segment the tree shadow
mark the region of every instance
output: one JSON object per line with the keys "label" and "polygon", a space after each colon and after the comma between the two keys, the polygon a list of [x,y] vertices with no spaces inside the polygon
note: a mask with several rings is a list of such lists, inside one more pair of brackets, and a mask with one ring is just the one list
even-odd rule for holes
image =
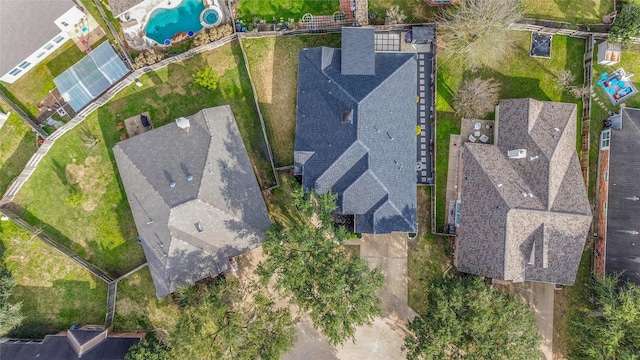
{"label": "tree shadow", "polygon": [[3,174],[0,178],[0,193],[3,194],[14,179],[14,178],[18,176],[34,152],[36,151],[35,140],[31,132],[28,132],[22,139],[10,157],[4,161],[4,162],[0,167],[0,174]]}

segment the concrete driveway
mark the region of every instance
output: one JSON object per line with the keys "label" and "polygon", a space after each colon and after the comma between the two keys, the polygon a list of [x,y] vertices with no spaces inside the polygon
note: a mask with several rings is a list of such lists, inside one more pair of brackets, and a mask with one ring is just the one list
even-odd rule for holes
{"label": "concrete driveway", "polygon": [[359,245],[361,258],[366,259],[371,266],[380,266],[385,278],[385,285],[378,293],[382,303],[383,313],[382,318],[376,319],[372,325],[358,328],[355,335],[355,341],[346,343],[338,347],[332,347],[320,333],[314,329],[310,321],[305,319],[297,324],[298,340],[295,347],[282,358],[286,360],[300,360],[304,359],[323,360],[375,360],[404,359],[405,356],[401,349],[407,331],[406,323],[416,315],[407,305],[407,234],[386,234],[384,235],[363,235],[362,239],[350,241],[348,245]]}
{"label": "concrete driveway", "polygon": [[534,313],[534,318],[538,331],[544,339],[540,347],[543,353],[543,360],[553,360],[553,331],[554,309],[554,285],[552,284],[533,282],[513,283],[494,280],[494,283],[500,288],[507,288],[510,293],[519,297],[522,301],[530,306]]}

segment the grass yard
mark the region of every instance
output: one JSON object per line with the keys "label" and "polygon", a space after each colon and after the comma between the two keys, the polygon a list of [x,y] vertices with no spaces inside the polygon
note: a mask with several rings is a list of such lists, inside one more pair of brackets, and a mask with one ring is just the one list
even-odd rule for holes
{"label": "grass yard", "polygon": [[4,250],[4,262],[16,281],[17,285],[12,294],[11,301],[22,301],[22,312],[26,318],[21,326],[12,332],[9,336],[16,337],[39,338],[47,334],[66,329],[73,324],[104,324],[106,305],[107,285],[74,262],[64,256],[8,221],[1,221],[0,226],[0,253]]}
{"label": "grass yard", "polygon": [[[556,83],[556,75],[560,70],[569,69],[575,76],[575,84],[581,84],[583,80],[583,73],[582,62],[585,44],[583,39],[555,35],[552,44],[552,59],[533,58],[529,56],[530,38],[530,32],[520,31],[513,31],[513,36],[518,40],[517,45],[511,54],[491,66],[479,69],[476,73],[456,71],[441,63],[438,65],[437,92],[437,107],[438,117],[436,145],[437,156],[436,161],[437,201],[436,225],[439,231],[444,231],[445,215],[445,199],[448,158],[449,134],[460,132],[460,118],[455,115],[455,111],[452,106],[455,93],[459,84],[462,79],[477,76],[484,78],[492,78],[501,84],[501,99],[530,97],[539,100],[569,102],[578,104],[578,125],[576,129],[580,128],[581,101],[568,93],[557,88]],[[580,146],[580,131],[577,130],[576,149]],[[489,114],[486,119],[493,119],[495,114]]]}
{"label": "grass yard", "polygon": [[393,6],[398,6],[400,10],[402,10],[406,16],[405,23],[419,23],[432,21],[433,17],[441,8],[437,6],[428,6],[424,0],[369,0],[368,5],[368,12],[375,14],[376,18],[375,22],[377,23],[386,17],[386,11]]}
{"label": "grass yard", "polygon": [[[140,77],[143,87],[132,85],[120,92],[116,98],[94,112],[77,128],[60,138],[40,164],[36,171],[18,194],[16,202],[23,217],[34,226],[42,226],[45,232],[95,265],[116,276],[122,274],[144,262],[142,248],[136,241],[137,234],[130,210],[116,167],[111,149],[119,141],[121,133],[116,128],[117,123],[133,115],[149,110],[154,126],[159,127],[181,116],[191,115],[206,107],[230,104],[250,157],[263,187],[273,185],[274,181],[254,103],[253,96],[238,43],[231,43],[213,51],[195,56],[183,62],[173,64]],[[206,66],[211,66],[219,75],[218,89],[214,91],[204,90],[193,83],[192,74]],[[92,148],[85,145],[95,139],[99,141]]]}
{"label": "grass yard", "polygon": [[451,264],[451,248],[448,237],[433,235],[431,232],[431,187],[418,187],[418,208],[419,226],[420,232],[417,238],[408,242],[408,305],[419,314],[424,314],[426,307],[427,290],[430,283],[435,277],[442,276]]}
{"label": "grass yard", "polygon": [[258,21],[258,19],[264,19],[267,23],[271,23],[274,17],[279,22],[281,18],[285,21],[291,17],[296,22],[300,21],[303,15],[307,13],[314,15],[331,15],[335,12],[340,10],[340,0],[275,0],[271,1],[257,0],[240,0],[237,9],[237,17],[243,20],[247,23],[253,23]]}
{"label": "grass yard", "polygon": [[567,22],[580,25],[585,24],[597,24],[602,23],[602,17],[607,14],[613,12],[613,0],[523,0],[525,17]]}
{"label": "grass yard", "polygon": [[[13,179],[18,176],[30,158],[36,150],[36,138],[35,134],[28,125],[21,120],[20,117],[12,113],[0,130],[0,170],[0,196],[2,196]],[[0,100],[0,111],[6,113],[11,110],[9,106]]]}
{"label": "grass yard", "polygon": [[145,267],[124,279],[118,283],[117,293],[116,310],[114,320],[114,327],[116,332],[147,331],[160,328],[171,332],[173,329],[177,320],[178,310],[174,305],[169,302],[168,297],[161,299],[157,299],[154,286],[149,268]]}
{"label": "grass yard", "polygon": [[274,157],[277,166],[293,165],[293,153],[295,136],[298,63],[298,52],[304,48],[321,46],[340,47],[341,39],[340,34],[321,35],[268,37],[252,39],[244,39],[243,44],[247,57],[260,108],[263,115]]}
{"label": "grass yard", "polygon": [[12,84],[0,83],[0,91],[4,92],[10,99],[24,110],[28,114],[33,117],[37,116],[38,112],[36,105],[40,101],[56,86],[52,80],[81,59],[87,54],[80,51],[73,41],[67,41],[58,49],[37,65],[22,77]]}

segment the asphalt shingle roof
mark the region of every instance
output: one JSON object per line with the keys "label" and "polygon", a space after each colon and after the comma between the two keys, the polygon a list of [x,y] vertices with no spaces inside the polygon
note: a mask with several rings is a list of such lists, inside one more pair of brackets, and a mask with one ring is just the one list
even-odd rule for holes
{"label": "asphalt shingle roof", "polygon": [[137,337],[108,337],[93,348],[79,356],[69,342],[67,336],[61,335],[47,335],[42,342],[10,342],[0,344],[0,359],[23,360],[70,360],[74,359],[91,360],[123,360],[130,347],[141,340]]}
{"label": "asphalt shingle roof", "polygon": [[[463,152],[460,226],[458,230],[458,269],[462,271],[515,282],[536,281],[563,284],[573,284],[591,222],[591,213],[574,144],[576,136],[576,106],[572,104],[545,102],[529,99],[513,99],[500,101],[496,129],[495,145],[465,143]],[[526,149],[527,153],[523,159],[512,159],[507,156],[508,150]]]}
{"label": "asphalt shingle roof", "polygon": [[[416,210],[416,119],[417,63],[415,54],[403,53],[374,53],[372,30],[343,28],[343,37],[353,42],[371,42],[370,52],[375,56],[375,75],[346,75],[340,70],[345,57],[341,50],[323,47],[301,50],[299,57],[296,139],[294,156],[296,174],[303,174],[303,187],[321,193],[331,191],[338,194],[338,213],[356,215],[356,231],[369,233],[412,232],[417,231]],[[342,118],[343,111],[352,111],[352,122],[343,123]]]}
{"label": "asphalt shingle roof", "polygon": [[190,128],[180,129],[175,122],[131,138],[117,144],[113,150],[155,285],[157,296],[162,297],[174,291],[179,287],[229,270],[228,259],[260,246],[270,222],[264,201],[232,113],[228,105],[203,110],[190,117]]}
{"label": "asphalt shingle roof", "polygon": [[5,74],[61,32],[54,21],[75,5],[71,0],[0,0],[0,52],[0,76]]}
{"label": "asphalt shingle roof", "polygon": [[620,130],[611,130],[609,168],[609,189],[607,203],[607,222],[605,272],[609,274],[617,274],[622,272],[621,279],[640,284],[640,241],[638,235],[640,228],[640,184],[640,158],[639,154],[640,146],[640,109],[625,108],[621,109],[622,121]]}

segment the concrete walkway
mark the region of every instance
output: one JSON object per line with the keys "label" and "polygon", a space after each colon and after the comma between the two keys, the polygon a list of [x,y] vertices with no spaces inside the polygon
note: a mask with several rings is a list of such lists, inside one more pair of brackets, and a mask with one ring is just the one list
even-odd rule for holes
{"label": "concrete walkway", "polygon": [[314,329],[310,320],[304,319],[297,324],[296,328],[298,336],[298,340],[294,348],[281,359],[288,360],[300,360],[304,359],[325,360],[370,360],[404,359],[405,355],[401,349],[407,334],[406,323],[416,315],[407,305],[407,234],[369,235],[365,234],[362,239],[349,241],[348,245],[359,245],[361,258],[366,259],[371,266],[379,266],[385,277],[385,284],[378,294],[382,302],[383,314],[382,318],[375,319],[370,326],[359,327],[356,331],[354,342],[349,341],[339,347],[333,347],[329,344],[324,336]]}

